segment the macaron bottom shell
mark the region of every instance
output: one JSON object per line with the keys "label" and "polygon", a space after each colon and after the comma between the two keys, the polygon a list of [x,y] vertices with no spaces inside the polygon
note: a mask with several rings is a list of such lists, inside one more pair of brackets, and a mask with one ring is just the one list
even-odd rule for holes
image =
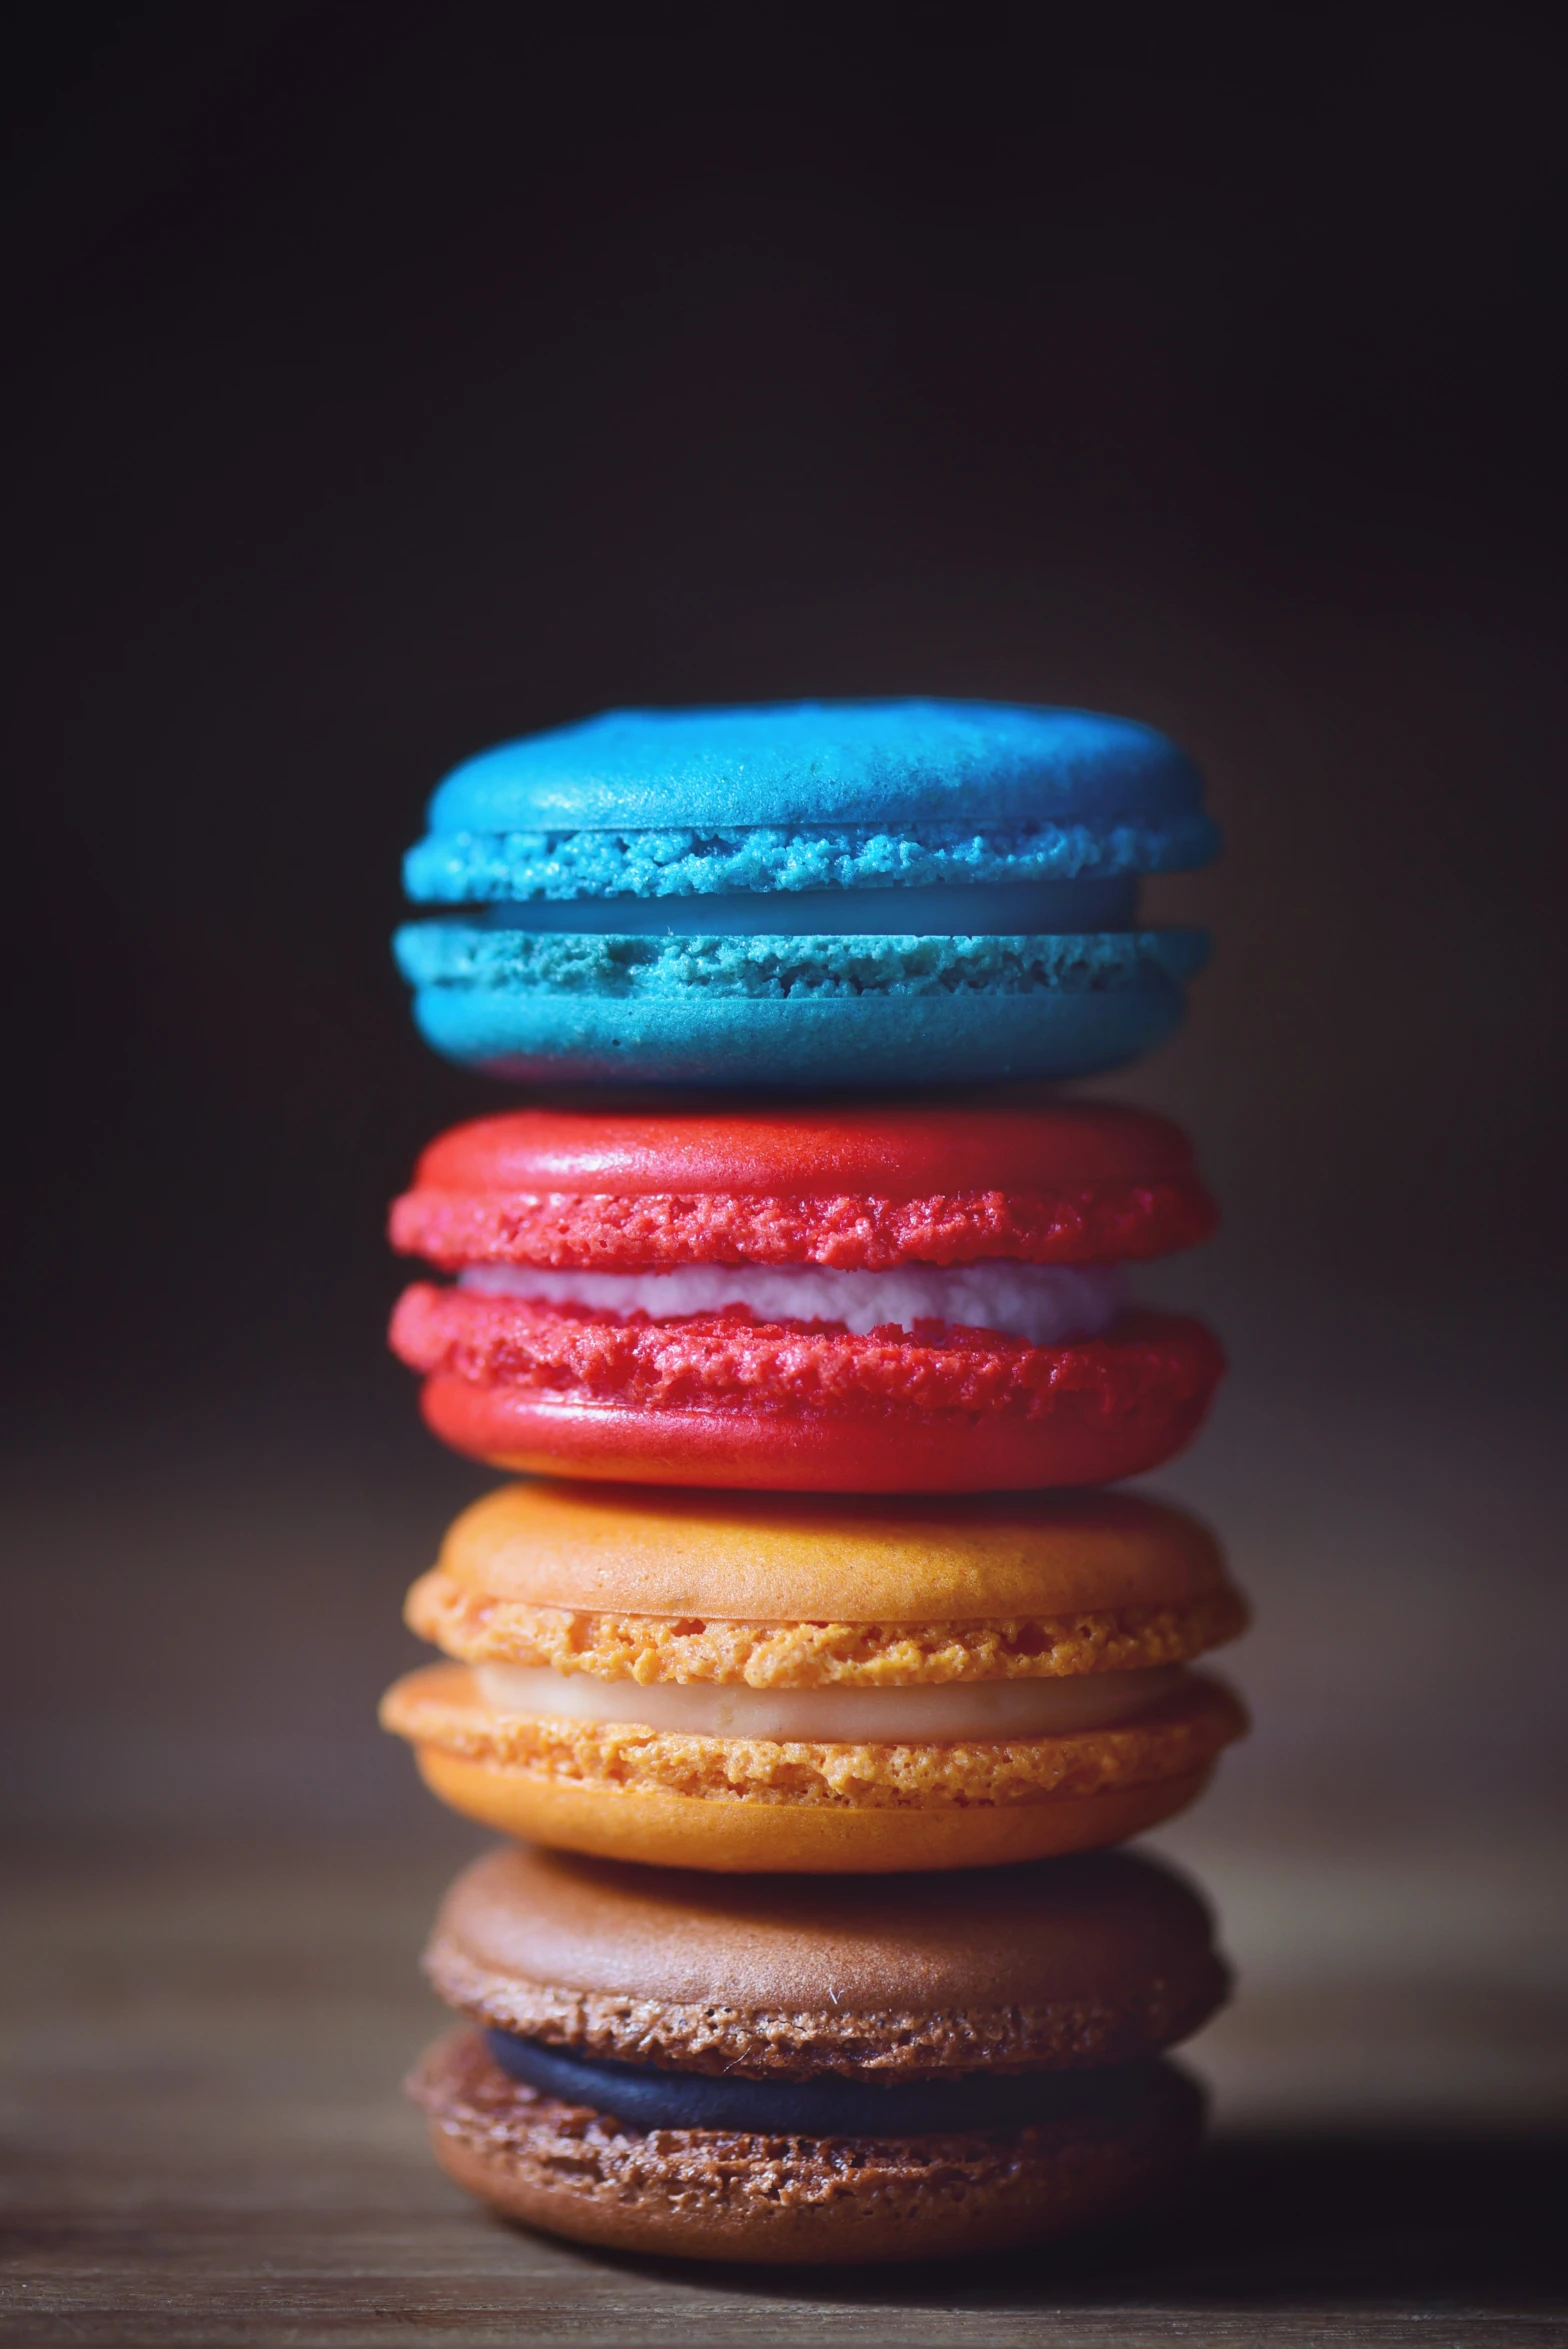
{"label": "macaron bottom shell", "polygon": [[581,2242],[634,2252],[702,2259],[839,2264],[998,2254],[1112,2222],[1176,2187],[1196,2155],[1205,2104],[1200,2089],[1172,2065],[1152,2064],[1108,2087],[1104,2109],[1013,2133],[869,2138],[772,2137],[698,2129],[640,2132],[598,2112],[545,2097],[502,2072],[477,2029],[464,2028],[435,2044],[408,2083],[429,2119],[436,2158],[457,2183],[510,2219]]}
{"label": "macaron bottom shell", "polygon": [[1123,1067],[1167,1041],[1184,1018],[1183,988],[1162,966],[1150,959],[1118,987],[995,992],[976,987],[926,994],[871,992],[772,998],[694,988],[685,993],[637,997],[545,992],[521,985],[448,982],[417,987],[413,1013],[421,1035],[441,1055],[508,1083],[650,1084],[750,1091],[881,1091],[1017,1079],[1061,1080]]}
{"label": "macaron bottom shell", "polygon": [[886,1494],[995,1492],[1103,1485],[1156,1468],[1184,1447],[1202,1422],[1213,1386],[1119,1413],[1062,1411],[1032,1418],[888,1411],[880,1417],[765,1409],[697,1410],[582,1403],[436,1373],[425,1382],[421,1409],[432,1432],[452,1448],[514,1473],[648,1484],[788,1492]]}
{"label": "macaron bottom shell", "polygon": [[520,1840],[610,1859],[727,1873],[880,1874],[984,1867],[1100,1849],[1126,1840],[1171,1818],[1199,1797],[1212,1775],[1212,1764],[1156,1781],[996,1808],[882,1809],[717,1801],[649,1788],[555,1779],[524,1769],[419,1744],[415,1757],[427,1787],[449,1808]]}

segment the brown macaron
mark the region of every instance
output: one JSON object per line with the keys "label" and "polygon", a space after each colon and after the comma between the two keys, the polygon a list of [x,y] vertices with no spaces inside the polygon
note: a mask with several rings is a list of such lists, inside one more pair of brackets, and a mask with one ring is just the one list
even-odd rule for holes
{"label": "brown macaron", "polygon": [[430,2119],[437,2158],[456,2180],[509,2217],[577,2240],[642,2252],[717,2259],[844,2262],[944,2257],[1013,2249],[1116,2218],[1177,2181],[1201,2132],[1201,2093],[1158,2056],[1209,2018],[1228,1987],[1203,1904],[1177,1876],[1147,1860],[1112,1852],[969,1873],[957,1901],[951,1877],[777,1878],[659,1870],[513,1846],[481,1858],[450,1890],[426,1958],[437,1991],[472,2022],[430,2050],[410,2086]]}

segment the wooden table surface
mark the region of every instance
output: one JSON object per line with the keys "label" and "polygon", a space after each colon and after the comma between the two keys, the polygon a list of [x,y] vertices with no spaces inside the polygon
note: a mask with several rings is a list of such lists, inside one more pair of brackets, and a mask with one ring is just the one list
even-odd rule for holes
{"label": "wooden table surface", "polygon": [[1527,2345],[1568,2340],[1564,1901],[1535,1845],[1405,1852],[1210,1847],[1179,1843],[1219,1900],[1247,1994],[1194,2048],[1218,2096],[1214,2152],[1181,2213],[1088,2247],[971,2268],[835,2274],[704,2268],[585,2254],[498,2224],[442,2182],[397,2081],[437,2018],[412,1965],[433,1900],[463,1845],[390,1852],[327,1847],[54,1849],[11,1855],[5,1911],[5,2240],[0,2338],[13,2343],[220,2344],[649,2343],[1145,2344],[1179,2342]]}

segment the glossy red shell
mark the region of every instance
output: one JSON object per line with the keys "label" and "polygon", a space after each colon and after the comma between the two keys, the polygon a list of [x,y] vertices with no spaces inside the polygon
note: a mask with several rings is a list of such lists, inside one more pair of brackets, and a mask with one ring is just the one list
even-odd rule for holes
{"label": "glossy red shell", "polygon": [[433,1429],[456,1448],[509,1467],[617,1478],[799,1490],[981,1490],[1105,1482],[1158,1466],[1195,1432],[1224,1368],[1219,1346],[1200,1324],[1177,1316],[1131,1313],[1104,1336],[1045,1349],[986,1331],[940,1329],[916,1338],[759,1324],[737,1313],[655,1323],[639,1315],[620,1320],[416,1284],[398,1304],[391,1340],[402,1359],[428,1374],[424,1409]]}
{"label": "glossy red shell", "polygon": [[877,1271],[906,1261],[945,1265],[989,1258],[1066,1264],[1148,1258],[1196,1243],[1211,1232],[1216,1216],[1180,1129],[1157,1115],[1109,1105],[989,1096],[961,1103],[897,1102],[851,1109],[628,1111],[534,1109],[476,1121],[443,1135],[422,1155],[414,1188],[392,1209],[393,1246],[449,1269],[480,1261],[638,1272],[691,1263],[821,1264]]}

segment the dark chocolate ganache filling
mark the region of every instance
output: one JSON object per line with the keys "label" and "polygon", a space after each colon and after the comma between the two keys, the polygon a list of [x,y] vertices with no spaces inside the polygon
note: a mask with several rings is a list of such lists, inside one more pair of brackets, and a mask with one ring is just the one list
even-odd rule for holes
{"label": "dark chocolate ganache filling", "polygon": [[826,2074],[803,2080],[757,2080],[692,2074],[583,2057],[493,2028],[485,2034],[492,2057],[510,2076],[549,2096],[610,2115],[637,2129],[699,2129],[788,2136],[894,2136],[1007,2130],[1113,2112],[1155,2066],[1147,2064],[1094,2071],[1012,2075],[977,2072],[934,2080],[882,2082]]}

